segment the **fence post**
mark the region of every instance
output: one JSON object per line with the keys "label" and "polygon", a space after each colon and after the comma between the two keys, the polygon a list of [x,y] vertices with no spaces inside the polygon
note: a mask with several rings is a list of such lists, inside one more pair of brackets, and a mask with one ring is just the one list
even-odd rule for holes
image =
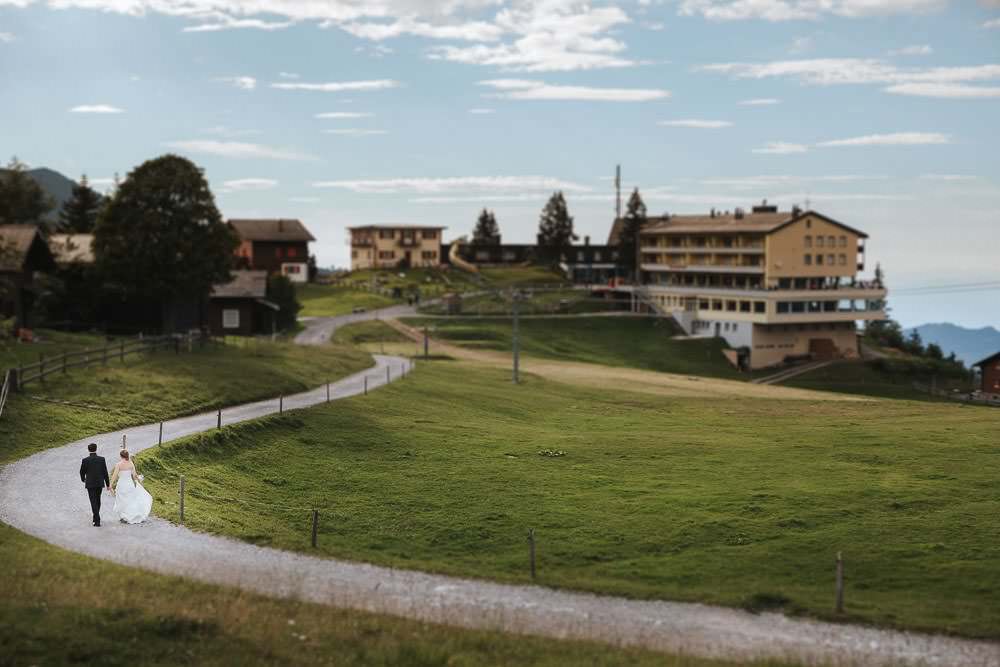
{"label": "fence post", "polygon": [[838,550],[836,561],[836,593],[835,612],[839,614],[844,613],[844,600],[843,602],[844,592],[843,588],[844,580],[844,575],[842,553]]}
{"label": "fence post", "polygon": [[364,378],[364,395],[367,395],[368,391],[368,378],[366,375]]}
{"label": "fence post", "polygon": [[330,402],[330,383],[329,380],[326,384],[326,402]]}
{"label": "fence post", "polygon": [[218,409],[217,418],[217,429],[221,429],[222,421],[222,412],[221,408]]}
{"label": "fence post", "polygon": [[160,421],[159,426],[158,445],[161,445],[163,440],[163,421]]}
{"label": "fence post", "polygon": [[184,475],[181,475],[179,485],[179,520],[182,525],[184,522],[184,512],[185,490],[185,479]]}
{"label": "fence post", "polygon": [[390,365],[387,364],[386,369],[386,381],[387,385],[390,381],[391,383],[390,372]]}
{"label": "fence post", "polygon": [[312,510],[312,521],[311,544],[314,549],[317,547],[318,521],[318,510]]}
{"label": "fence post", "polygon": [[283,396],[279,396],[279,414],[283,414]]}
{"label": "fence post", "polygon": [[533,528],[528,530],[528,534],[530,567],[530,574],[533,582],[536,578],[536,554],[534,530]]}

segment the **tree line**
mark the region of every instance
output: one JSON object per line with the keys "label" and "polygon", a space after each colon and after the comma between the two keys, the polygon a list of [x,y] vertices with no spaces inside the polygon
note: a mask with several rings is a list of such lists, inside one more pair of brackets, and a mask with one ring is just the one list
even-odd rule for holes
{"label": "tree line", "polygon": [[[63,204],[55,225],[46,220],[54,204],[15,157],[0,177],[0,225],[36,225],[46,237],[52,233],[93,234],[94,264],[69,265],[44,278],[36,310],[49,321],[63,319],[79,324],[97,325],[121,309],[139,307],[149,321],[157,308],[163,330],[174,331],[179,308],[206,300],[214,285],[229,282],[235,265],[234,251],[240,242],[235,231],[223,221],[203,171],[187,158],[169,154],[146,161],[132,170],[105,198],[91,188],[85,176],[74,186],[71,197]],[[292,284],[283,275],[269,278],[268,296],[282,307],[278,324],[292,326],[298,309]]]}

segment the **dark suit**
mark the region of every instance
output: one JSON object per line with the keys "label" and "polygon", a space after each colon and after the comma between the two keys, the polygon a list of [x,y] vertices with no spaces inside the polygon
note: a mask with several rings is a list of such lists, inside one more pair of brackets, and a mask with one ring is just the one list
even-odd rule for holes
{"label": "dark suit", "polygon": [[90,499],[93,515],[93,521],[95,525],[100,526],[101,495],[103,488],[111,486],[105,459],[92,452],[90,455],[82,460],[80,471],[81,480],[86,486]]}

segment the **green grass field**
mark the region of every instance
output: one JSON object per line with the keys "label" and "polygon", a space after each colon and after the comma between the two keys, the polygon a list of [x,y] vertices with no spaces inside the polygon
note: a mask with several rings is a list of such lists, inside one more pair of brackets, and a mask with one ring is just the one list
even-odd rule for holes
{"label": "green grass field", "polygon": [[488,284],[495,287],[504,287],[528,285],[565,285],[570,282],[560,273],[548,267],[540,266],[516,266],[512,267],[482,268],[479,273]]}
{"label": "green grass field", "polygon": [[[564,288],[554,288],[542,290],[532,290],[520,299],[518,307],[521,314],[574,314],[600,312],[616,310],[627,310],[627,302],[615,301],[593,296],[587,291]],[[501,291],[467,297],[462,300],[462,311],[466,316],[507,315],[512,314],[512,303],[508,290]],[[420,308],[420,312],[430,314],[446,314],[446,306],[441,302]]]}
{"label": "green grass field", "polygon": [[[526,530],[537,530],[540,584],[607,593],[754,607],[773,605],[826,618],[832,614],[834,553],[846,555],[848,620],[977,636],[1000,637],[1000,501],[995,493],[1000,411],[933,403],[675,399],[583,389],[529,377],[524,385],[511,386],[506,372],[453,363],[424,363],[404,382],[331,405],[230,428],[144,453],[139,459],[162,516],[175,518],[176,473],[187,474],[187,525],[283,549],[308,550],[310,509],[321,510],[320,553],[402,567],[515,582],[528,582]],[[280,475],[265,462],[282,460]]]}
{"label": "green grass field", "polygon": [[0,334],[0,372],[8,368],[23,364],[30,364],[40,361],[40,355],[47,357],[54,357],[63,353],[104,346],[108,340],[104,336],[96,334],[71,334],[46,330],[35,331],[36,342],[29,344],[21,343],[10,337]]}
{"label": "green grass field", "polygon": [[332,345],[321,348],[306,348],[289,343],[244,341],[241,346],[213,344],[187,352],[162,351],[140,357],[129,356],[124,364],[114,359],[105,366],[71,369],[66,375],[52,374],[42,383],[29,383],[23,393],[12,394],[0,422],[0,465],[44,448],[61,445],[89,434],[104,432],[130,424],[141,424],[186,414],[308,389],[368,367],[373,363],[368,353],[347,345]]}
{"label": "green grass field", "polygon": [[338,327],[333,336],[333,341],[339,343],[353,345],[384,342],[393,343],[410,343],[411,340],[395,329],[381,321],[372,320],[370,321],[358,322]]}
{"label": "green grass field", "polygon": [[[720,339],[675,340],[672,320],[640,317],[576,317],[572,318],[525,318],[520,320],[520,343],[523,354],[552,359],[578,361],[666,372],[733,379],[742,379],[746,377],[731,366],[721,353],[726,344]],[[417,326],[430,325],[434,330],[431,336],[451,343],[471,348],[510,351],[512,344],[512,322],[506,319],[478,319],[474,317],[450,318],[406,318],[404,322]]]}
{"label": "green grass field", "polygon": [[313,317],[336,316],[350,313],[356,308],[364,308],[368,310],[399,304],[402,299],[395,299],[379,294],[344,286],[308,284],[296,287],[296,295],[303,307],[299,314],[303,317]]}
{"label": "green grass field", "polygon": [[913,373],[891,372],[879,367],[877,363],[856,361],[841,361],[828,366],[804,373],[781,383],[786,386],[899,399],[918,400],[943,400],[918,387],[914,384],[930,387],[932,382],[938,389],[947,390],[955,389],[968,391],[971,384],[969,380],[960,378],[937,377],[933,378],[923,373]]}

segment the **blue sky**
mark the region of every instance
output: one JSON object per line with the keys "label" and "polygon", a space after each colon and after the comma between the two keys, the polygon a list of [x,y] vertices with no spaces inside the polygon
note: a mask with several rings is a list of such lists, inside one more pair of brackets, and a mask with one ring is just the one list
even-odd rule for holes
{"label": "blue sky", "polygon": [[347,225],[398,222],[448,225],[447,237],[468,234],[481,207],[494,209],[506,241],[531,241],[539,212],[551,190],[564,189],[579,232],[603,243],[613,216],[612,174],[622,164],[624,186],[641,188],[651,213],[685,213],[750,205],[764,197],[784,207],[806,205],[869,232],[869,270],[880,260],[891,286],[893,314],[906,325],[948,320],[971,326],[1000,325],[1000,291],[905,292],[915,288],[1000,282],[1000,0],[679,0],[587,4],[573,1],[418,0],[0,0],[0,147],[33,166],[48,166],[75,178],[84,172],[102,189],[145,159],[170,151],[186,155],[204,168],[225,217],[278,216],[302,218],[319,239],[314,249],[322,265],[347,264]]}

